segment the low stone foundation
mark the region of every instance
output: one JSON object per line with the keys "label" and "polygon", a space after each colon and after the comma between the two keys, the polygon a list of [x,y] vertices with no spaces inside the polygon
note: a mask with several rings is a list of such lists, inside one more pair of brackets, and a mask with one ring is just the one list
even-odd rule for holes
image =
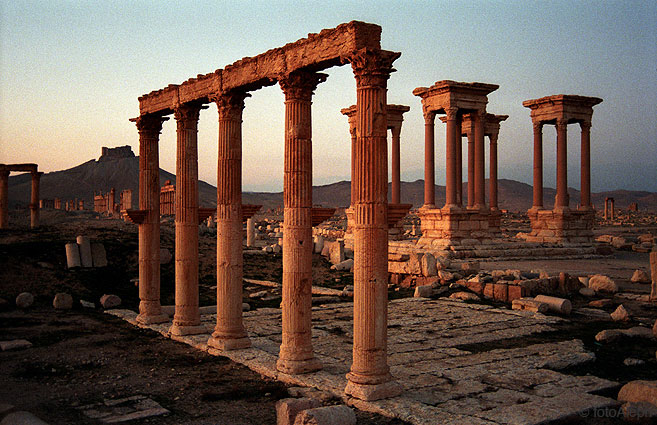
{"label": "low stone foundation", "polygon": [[572,210],[565,208],[564,209],[546,210],[541,210],[531,209],[527,212],[531,222],[531,233],[520,236],[528,242],[569,243],[579,243],[590,244],[594,242],[593,229],[595,214],[594,210]]}
{"label": "low stone foundation", "polygon": [[475,241],[479,243],[490,243],[495,239],[501,237],[500,224],[502,214],[498,211],[466,209],[458,208],[429,209],[422,208],[417,212],[421,222],[422,237],[417,244],[421,246],[447,246],[464,241]]}

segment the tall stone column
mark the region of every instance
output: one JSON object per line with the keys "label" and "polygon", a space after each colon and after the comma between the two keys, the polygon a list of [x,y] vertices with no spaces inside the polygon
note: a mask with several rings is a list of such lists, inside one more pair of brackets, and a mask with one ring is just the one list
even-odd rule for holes
{"label": "tall stone column", "polygon": [[32,172],[31,175],[32,179],[31,184],[31,201],[29,206],[30,210],[30,227],[33,229],[39,227],[39,205],[40,179],[43,172]]}
{"label": "tall stone column", "polygon": [[425,131],[425,174],[424,197],[424,208],[435,208],[435,127],[435,117],[436,113],[432,111],[424,111]]}
{"label": "tall stone column", "polygon": [[453,107],[451,108],[444,108],[447,116],[446,121],[446,201],[445,208],[457,208],[456,187],[456,157],[457,135],[457,118],[458,108]]}
{"label": "tall stone column", "polygon": [[243,263],[242,244],[243,240],[242,219],[242,135],[241,131],[244,100],[249,94],[243,92],[230,92],[217,95],[213,100],[218,106],[218,147],[217,196],[217,322],[213,333],[208,342],[209,347],[220,350],[230,350],[250,347],[251,343],[244,328],[242,314],[242,293]]}
{"label": "tall stone column", "polygon": [[558,119],[556,124],[557,132],[557,192],[555,205],[555,209],[566,209],[569,205],[569,196],[567,190],[568,186],[567,171],[567,120],[563,119]]}
{"label": "tall stone column", "polygon": [[312,148],[311,105],[312,95],[317,85],[326,79],[326,74],[297,71],[279,80],[279,84],[285,95],[285,135],[284,200],[283,263],[282,290],[282,338],[277,365],[279,371],[289,374],[301,374],[321,369],[321,363],[314,357],[311,339],[312,265],[313,242],[312,235]]}
{"label": "tall stone column", "polygon": [[475,204],[475,136],[473,131],[474,127],[473,123],[470,123],[470,129],[467,133],[468,144],[468,186],[467,184],[468,192],[468,197],[467,208],[473,208]]}
{"label": "tall stone column", "polygon": [[457,134],[456,157],[456,183],[457,199],[457,203],[461,208],[463,205],[463,195],[462,191],[463,181],[463,176],[462,172],[463,170],[462,161],[463,163],[462,154],[463,147],[462,144],[462,118],[459,116],[457,116]]}
{"label": "tall stone column", "polygon": [[391,184],[391,204],[399,204],[400,202],[400,137],[401,127],[395,126],[391,130],[392,135],[391,154],[391,169],[392,173]]}
{"label": "tall stone column", "polygon": [[4,229],[8,228],[8,222],[9,224],[8,215],[8,180],[10,172],[7,170],[0,170],[0,229]]}
{"label": "tall stone column", "polygon": [[387,104],[386,99],[387,81],[393,69],[392,63],[400,53],[362,49],[349,57],[357,84],[357,134],[355,187],[354,272],[354,324],[353,363],[347,377],[346,394],[365,400],[374,400],[398,395],[402,388],[392,380],[387,363],[387,292],[388,274],[387,269],[388,253],[387,206]]}
{"label": "tall stone column", "polygon": [[590,174],[590,136],[591,122],[580,122],[581,134],[581,198],[580,200],[581,208],[585,210],[591,209],[591,188],[590,183],[591,179]]}
{"label": "tall stone column", "polygon": [[474,129],[475,147],[475,208],[481,210],[486,209],[485,202],[485,149],[484,118],[485,110],[479,110],[474,115],[474,121],[473,125]]}
{"label": "tall stone column", "polygon": [[139,226],[139,294],[140,300],[138,322],[144,324],[162,323],[168,321],[168,316],[161,311],[160,296],[160,229],[159,196],[160,191],[158,141],[163,122],[169,118],[153,115],[143,115],[136,119],[136,123],[139,133],[139,210],[145,210],[146,214],[143,221]]}
{"label": "tall stone column", "polygon": [[542,133],[543,123],[539,122],[533,122],[534,147],[533,166],[533,205],[532,209],[538,210],[543,208],[543,160],[542,137]]}
{"label": "tall stone column", "polygon": [[170,332],[174,335],[188,335],[206,333],[206,328],[201,326],[199,306],[198,267],[198,225],[198,174],[197,131],[199,115],[202,105],[194,103],[181,105],[175,109],[174,114],[177,124],[176,185],[175,202],[175,312]]}
{"label": "tall stone column", "polygon": [[490,142],[490,147],[489,152],[490,158],[489,167],[489,200],[490,210],[494,211],[498,210],[498,179],[497,150],[498,134],[494,133],[489,136]]}

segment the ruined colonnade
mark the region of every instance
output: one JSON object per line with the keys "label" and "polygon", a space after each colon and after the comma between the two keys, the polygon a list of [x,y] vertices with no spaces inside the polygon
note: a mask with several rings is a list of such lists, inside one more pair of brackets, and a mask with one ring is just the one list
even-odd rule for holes
{"label": "ruined colonnade", "polygon": [[126,212],[139,226],[140,276],[139,280],[140,312],[137,321],[147,324],[167,321],[159,302],[159,178],[158,139],[163,123],[172,112],[178,125],[176,212],[176,309],[171,333],[183,334],[199,332],[198,295],[198,268],[192,265],[198,261],[198,243],[191,234],[197,232],[198,202],[196,163],[196,137],[197,109],[210,102],[217,103],[219,118],[217,212],[217,323],[208,343],[211,349],[226,350],[249,347],[250,343],[242,322],[242,278],[241,119],[245,99],[252,91],[278,82],[285,95],[285,137],[283,283],[283,336],[277,368],[284,373],[305,373],[319,369],[321,365],[314,356],[311,341],[312,160],[311,101],[313,89],[326,78],[317,71],[350,62],[357,82],[356,139],[353,150],[354,266],[354,328],[353,361],[345,392],[357,398],[372,400],[397,395],[402,389],[390,376],[387,358],[388,209],[387,196],[386,89],[393,62],[401,54],[380,49],[380,26],[353,21],[251,58],[246,58],[222,69],[140,97],[140,116],[135,119],[140,135],[140,209]]}
{"label": "ruined colonnade", "polygon": [[0,164],[0,229],[8,228],[9,224],[9,205],[8,201],[9,193],[8,179],[11,172],[24,171],[31,173],[31,198],[29,206],[30,212],[30,228],[34,229],[39,226],[40,193],[40,179],[44,172],[39,172],[37,164],[29,163],[23,164]]}

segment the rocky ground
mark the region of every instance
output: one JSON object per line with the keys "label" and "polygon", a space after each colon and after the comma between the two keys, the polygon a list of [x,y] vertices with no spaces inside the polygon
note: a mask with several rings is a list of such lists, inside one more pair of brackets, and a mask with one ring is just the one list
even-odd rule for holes
{"label": "rocky ground", "polygon": [[[167,415],[137,420],[131,423],[216,423],[245,424],[275,422],[275,401],[289,396],[289,389],[223,357],[215,357],[164,338],[153,332],[137,329],[118,319],[102,313],[98,301],[103,294],[112,293],[122,298],[122,308],[135,309],[139,302],[134,280],[138,275],[136,226],[117,220],[100,219],[88,212],[42,211],[42,228],[27,232],[27,215],[11,215],[12,228],[0,234],[0,296],[9,302],[0,314],[1,340],[25,339],[33,343],[31,348],[0,353],[0,374],[6,384],[0,387],[0,401],[32,412],[50,423],[99,423],[83,413],[86,406],[134,396],[144,396],[170,411]],[[563,339],[563,333],[581,339],[587,349],[596,355],[596,360],[569,372],[576,375],[587,374],[624,383],[637,379],[657,378],[656,341],[624,337],[615,343],[598,343],[594,337],[600,330],[652,323],[657,319],[657,306],[622,294],[649,294],[649,284],[635,284],[628,281],[636,268],[648,269],[648,253],[621,250],[604,259],[480,263],[483,269],[542,269],[551,273],[606,274],[616,280],[623,292],[602,308],[611,313],[621,302],[631,314],[630,322],[592,322],[574,316],[556,332],[534,336],[536,343]],[[64,244],[74,242],[77,235],[85,235],[105,246],[109,266],[101,269],[66,270]],[[200,305],[215,305],[216,237],[208,230],[200,237]],[[244,278],[280,282],[282,274],[281,254],[247,253],[244,259]],[[331,270],[325,258],[316,255],[313,260],[313,285],[341,289],[353,283],[350,272]],[[246,284],[244,299],[253,309],[280,305],[280,290]],[[657,233],[654,220],[634,226],[606,222],[596,233],[634,238],[643,233]],[[174,263],[162,264],[162,305],[174,304]],[[59,311],[52,309],[52,297],[60,291],[73,295],[73,310]],[[359,411],[358,424],[400,424],[405,422]],[[12,304],[17,294],[27,291],[35,295],[34,306],[25,310],[15,309]],[[174,237],[173,222],[162,225],[162,247],[173,253]],[[582,417],[571,423],[618,423],[618,418]],[[390,298],[412,296],[412,290],[390,288]],[[459,347],[471,351],[493,350],[501,347],[480,344],[476,347]],[[584,297],[573,297],[573,307],[584,306],[591,301]],[[624,366],[627,358],[642,360],[643,364]],[[79,299],[96,303],[94,308],[82,308]],[[251,295],[264,290],[267,294],[255,297]]]}

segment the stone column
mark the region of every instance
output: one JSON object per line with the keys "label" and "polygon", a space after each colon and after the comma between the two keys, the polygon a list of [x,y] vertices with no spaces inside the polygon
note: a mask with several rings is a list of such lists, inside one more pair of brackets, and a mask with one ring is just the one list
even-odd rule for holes
{"label": "stone column", "polygon": [[456,156],[456,180],[457,202],[461,208],[463,204],[463,193],[462,189],[463,177],[462,173],[463,169],[462,162],[463,162],[462,155],[462,118],[459,116],[457,116],[457,133]]}
{"label": "stone column", "polygon": [[474,126],[471,121],[467,134],[468,144],[468,186],[467,184],[468,192],[468,197],[467,208],[473,208],[475,204],[475,147]]}
{"label": "stone column", "polygon": [[391,186],[391,204],[400,204],[400,137],[401,127],[395,126],[391,130],[392,135],[391,156],[391,169],[392,173]]}
{"label": "stone column", "polygon": [[445,208],[457,208],[456,189],[456,157],[457,135],[457,118],[458,108],[453,107],[451,108],[444,108],[447,115],[446,124],[446,201]]}
{"label": "stone column", "polygon": [[136,124],[139,131],[139,209],[147,211],[143,221],[138,227],[139,235],[139,292],[140,300],[138,322],[144,324],[162,323],[168,321],[168,316],[161,311],[160,296],[160,230],[159,197],[160,190],[159,175],[158,141],[163,122],[169,118],[153,115],[143,115],[136,119]]}
{"label": "stone column", "polygon": [[41,175],[44,173],[40,172],[31,172],[32,179],[31,183],[31,201],[29,206],[30,210],[30,227],[33,229],[39,227],[39,203],[40,181]]}
{"label": "stone column", "polygon": [[177,124],[176,181],[175,206],[175,312],[170,330],[171,335],[189,335],[207,333],[206,327],[201,326],[199,306],[198,270],[198,231],[198,174],[197,131],[200,110],[202,105],[194,103],[181,105],[175,109],[174,114]]}
{"label": "stone column", "polygon": [[0,229],[4,229],[8,228],[9,219],[8,218],[8,180],[10,172],[7,170],[0,170]]}
{"label": "stone column", "polygon": [[346,394],[365,400],[373,400],[395,396],[401,393],[401,386],[392,380],[387,363],[387,287],[388,280],[387,171],[386,114],[387,110],[386,93],[387,79],[393,70],[392,63],[400,53],[362,49],[349,57],[357,84],[357,134],[355,186],[354,271],[354,324],[353,363],[347,377]]}
{"label": "stone column", "polygon": [[498,210],[498,180],[497,171],[498,173],[497,164],[497,148],[498,134],[495,132],[489,136],[490,143],[489,156],[490,154],[489,171],[489,198],[490,210],[494,211]]}
{"label": "stone column", "polygon": [[246,242],[247,247],[255,247],[255,223],[253,218],[248,218],[247,221],[246,227],[247,233],[247,244]]}
{"label": "stone column", "polygon": [[278,81],[285,95],[285,132],[284,197],[283,262],[282,291],[282,338],[277,365],[279,371],[289,374],[298,374],[311,372],[321,369],[321,363],[314,357],[311,339],[312,255],[313,250],[312,227],[312,151],[311,102],[313,92],[319,83],[326,81],[326,74],[296,71]]}
{"label": "stone column", "polygon": [[485,110],[478,110],[474,115],[474,123],[473,121],[475,144],[475,208],[481,210],[486,209],[485,204],[485,137],[484,130]]}
{"label": "stone column", "polygon": [[434,125],[436,112],[430,111],[424,111],[425,129],[425,175],[424,198],[424,208],[435,208],[435,153],[435,132]]}
{"label": "stone column", "polygon": [[581,208],[585,210],[591,209],[590,169],[590,134],[591,122],[580,122],[581,132],[581,198],[580,200]]}
{"label": "stone column", "polygon": [[562,118],[557,120],[556,126],[557,130],[557,192],[555,204],[555,209],[567,209],[569,205],[568,193],[567,192],[568,187],[567,170],[567,120]]}
{"label": "stone column", "polygon": [[606,197],[604,203],[604,219],[607,220],[608,218],[608,203],[609,199],[610,198]]}
{"label": "stone column", "polygon": [[208,341],[208,346],[220,350],[230,350],[250,347],[251,343],[244,328],[242,314],[242,292],[243,264],[242,243],[243,239],[242,218],[242,135],[241,130],[244,99],[249,95],[244,92],[230,92],[218,95],[212,100],[217,104],[218,114],[217,227],[217,321],[214,332]]}
{"label": "stone column", "polygon": [[355,192],[354,188],[355,164],[354,157],[355,159],[355,153],[357,137],[356,126],[356,116],[355,112],[348,115],[348,120],[350,129],[351,145],[350,147],[351,151],[350,159],[351,171],[351,175],[350,179],[351,183],[350,196],[350,207],[352,207],[354,203],[354,198]]}
{"label": "stone column", "polygon": [[542,133],[543,123],[539,122],[533,122],[534,147],[533,168],[533,205],[532,209],[538,210],[543,209],[543,165],[542,142]]}
{"label": "stone column", "polygon": [[614,220],[615,216],[615,202],[614,198],[610,198],[610,217],[612,221]]}

